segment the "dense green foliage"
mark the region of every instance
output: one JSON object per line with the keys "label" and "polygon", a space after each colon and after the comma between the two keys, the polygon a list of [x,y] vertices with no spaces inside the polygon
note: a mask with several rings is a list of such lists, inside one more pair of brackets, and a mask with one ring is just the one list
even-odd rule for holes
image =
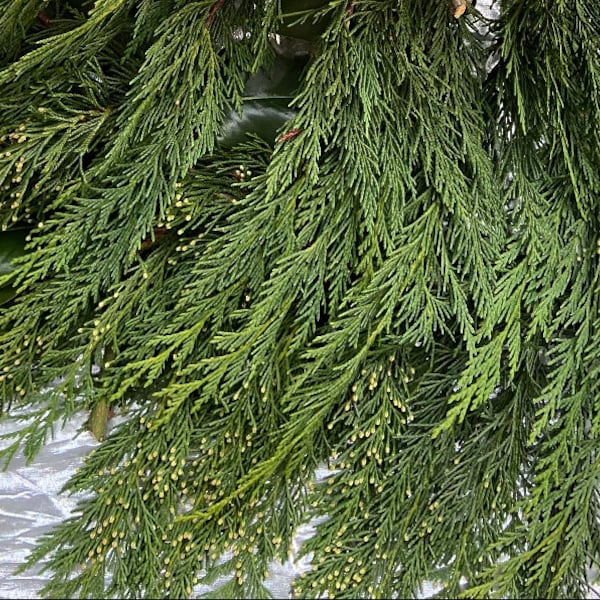
{"label": "dense green foliage", "polygon": [[[0,224],[0,292],[0,401],[4,420],[16,409],[30,418],[2,454],[7,461],[21,448],[32,458],[56,425],[79,410],[110,407],[125,416],[66,486],[69,492],[88,492],[78,513],[41,540],[28,565],[46,558],[53,577],[45,592],[53,597],[187,597],[196,583],[231,574],[219,597],[265,597],[263,581],[271,559],[285,560],[298,524],[321,516],[315,536],[302,547],[314,566],[293,585],[297,597],[411,597],[425,579],[442,583],[444,596],[583,597],[589,592],[586,571],[600,559],[600,222],[600,3],[595,0],[503,0],[495,20],[487,20],[472,7],[455,19],[446,0],[263,0],[0,0]],[[7,267],[7,235],[27,229],[25,254]],[[315,482],[315,468],[327,462],[331,476]]]}

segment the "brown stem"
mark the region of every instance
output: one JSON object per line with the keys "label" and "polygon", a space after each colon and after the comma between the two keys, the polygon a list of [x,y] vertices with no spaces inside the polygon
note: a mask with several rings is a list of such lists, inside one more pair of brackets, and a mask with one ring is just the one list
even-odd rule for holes
{"label": "brown stem", "polygon": [[142,241],[140,248],[142,250],[144,250],[151,246],[154,242],[163,236],[169,231],[165,228],[161,227],[154,228],[154,238],[150,237]]}
{"label": "brown stem", "polygon": [[454,18],[459,18],[465,13],[467,6],[467,0],[448,0],[450,7],[451,12]]}
{"label": "brown stem", "polygon": [[207,29],[210,29],[215,18],[216,14],[223,4],[225,0],[217,0],[211,7],[208,14],[205,25]]}
{"label": "brown stem", "polygon": [[345,21],[346,28],[349,29],[352,16],[354,12],[355,4],[355,0],[349,0],[346,7],[346,17],[347,17]]}
{"label": "brown stem", "polygon": [[98,441],[102,441],[105,434],[109,416],[109,408],[107,400],[102,399],[95,404],[90,414],[88,421],[88,429]]}
{"label": "brown stem", "polygon": [[[108,420],[112,415],[110,410],[108,401],[104,399],[101,399],[95,403],[91,411],[87,424],[89,430],[99,442],[104,438],[106,431]],[[104,365],[114,358],[114,353],[113,349],[107,346],[105,349],[104,358]],[[100,372],[99,377],[101,378],[106,368],[103,366]]]}
{"label": "brown stem", "polygon": [[44,13],[43,11],[39,11],[36,16],[37,20],[41,23],[43,27],[47,28],[51,28],[51,23],[49,19]]}
{"label": "brown stem", "polygon": [[291,139],[301,133],[302,129],[292,129],[289,131],[284,133],[277,139],[277,143],[282,143],[290,139]]}

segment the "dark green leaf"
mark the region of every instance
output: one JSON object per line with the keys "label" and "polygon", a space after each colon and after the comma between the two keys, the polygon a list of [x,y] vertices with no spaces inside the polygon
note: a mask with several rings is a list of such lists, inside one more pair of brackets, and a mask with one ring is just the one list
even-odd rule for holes
{"label": "dark green leaf", "polygon": [[283,97],[292,98],[299,88],[303,73],[307,62],[305,58],[286,59],[280,56],[275,56],[273,62],[268,71],[261,69],[248,80],[245,87],[245,97],[249,99],[264,98]]}
{"label": "dark green leaf", "polygon": [[322,14],[321,10],[327,6],[328,2],[321,0],[306,0],[302,1],[288,0],[281,0],[281,6],[283,19],[283,23],[278,32],[279,34],[298,39],[314,41],[320,38],[329,24],[330,20],[327,15]]}
{"label": "dark green leaf", "polygon": [[0,306],[13,298],[15,293],[7,277],[16,269],[13,260],[24,254],[25,240],[27,234],[27,230],[13,230],[0,233]]}
{"label": "dark green leaf", "polygon": [[0,233],[0,275],[4,275],[13,272],[15,267],[12,261],[16,258],[24,255],[25,238],[27,234],[27,230],[12,230]]}
{"label": "dark green leaf", "polygon": [[247,134],[254,134],[269,143],[274,143],[278,130],[297,113],[294,109],[289,108],[289,104],[300,84],[302,74],[307,61],[303,59],[288,60],[280,56],[276,56],[269,70],[260,70],[248,80],[245,89],[245,95],[247,99],[243,104],[241,113],[231,110],[227,116],[218,140],[219,144],[225,147],[230,147],[245,140]]}
{"label": "dark green leaf", "polygon": [[244,103],[242,113],[240,114],[232,110],[229,114],[220,135],[217,139],[221,146],[230,147],[245,140],[247,134],[254,134],[269,143],[274,143],[278,130],[290,119],[295,116],[296,112],[288,107],[288,100],[266,99],[262,100],[253,100]]}

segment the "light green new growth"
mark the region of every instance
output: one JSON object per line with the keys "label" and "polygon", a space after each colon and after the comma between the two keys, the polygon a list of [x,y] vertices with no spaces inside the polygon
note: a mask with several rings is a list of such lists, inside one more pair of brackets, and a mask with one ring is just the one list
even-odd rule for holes
{"label": "light green new growth", "polygon": [[[503,0],[492,20],[469,5],[465,15],[455,19],[447,0],[160,0],[0,0],[0,222],[3,231],[26,229],[28,244],[10,272],[11,298],[0,305],[0,406],[5,420],[16,407],[30,419],[0,453],[6,464],[22,448],[31,460],[55,427],[81,409],[92,410],[94,431],[101,436],[108,406],[124,417],[70,480],[65,491],[88,493],[75,515],[42,538],[23,569],[43,560],[53,575],[43,592],[50,597],[191,597],[195,585],[228,578],[213,597],[269,598],[264,581],[272,560],[286,561],[298,526],[317,516],[316,534],[301,548],[313,567],[292,583],[294,597],[365,598],[414,597],[425,580],[440,583],[442,597],[586,597],[600,556],[600,267],[600,4],[594,0]],[[330,476],[316,482],[315,469],[326,463]]]}

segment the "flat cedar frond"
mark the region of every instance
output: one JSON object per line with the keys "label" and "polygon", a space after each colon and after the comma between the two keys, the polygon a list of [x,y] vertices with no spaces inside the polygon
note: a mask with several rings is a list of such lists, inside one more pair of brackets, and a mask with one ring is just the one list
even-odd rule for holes
{"label": "flat cedar frond", "polygon": [[123,416],[63,490],[85,495],[75,515],[42,537],[21,571],[43,561],[50,578],[42,593],[50,597],[191,597],[210,587],[207,597],[269,598],[266,577],[273,562],[291,559],[298,527],[314,518],[315,532],[299,552],[312,566],[291,583],[295,597],[414,597],[427,581],[448,597],[584,597],[590,593],[588,571],[599,564],[599,383],[600,4],[592,0],[504,0],[492,16],[465,2],[376,0],[353,1],[147,0],[0,0],[0,407],[7,420],[15,409],[30,420],[7,436],[0,456],[6,464],[21,448],[31,460],[57,424],[83,409],[92,411],[94,430],[102,432],[109,408]]}

